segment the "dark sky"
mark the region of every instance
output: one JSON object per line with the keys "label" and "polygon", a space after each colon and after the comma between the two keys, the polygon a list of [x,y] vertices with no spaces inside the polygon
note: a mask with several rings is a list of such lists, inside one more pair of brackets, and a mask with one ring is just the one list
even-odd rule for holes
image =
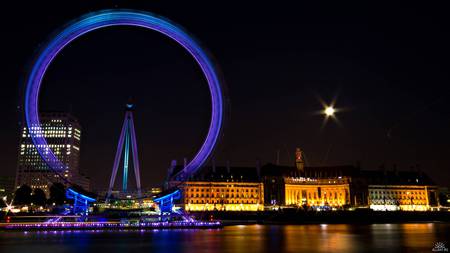
{"label": "dark sky", "polygon": [[[15,175],[20,113],[16,110],[22,90],[21,81],[36,49],[53,32],[69,21],[88,12],[109,8],[133,8],[152,12],[164,16],[181,25],[200,40],[214,55],[224,74],[231,103],[230,117],[216,155],[217,164],[230,160],[232,165],[255,165],[257,158],[264,162],[274,162],[279,149],[282,164],[292,164],[295,147],[300,147],[305,151],[308,165],[361,164],[364,169],[376,169],[384,162],[389,169],[396,163],[400,169],[409,170],[411,166],[418,166],[440,184],[448,187],[450,180],[450,158],[449,58],[448,14],[443,6],[421,5],[375,5],[307,4],[293,5],[276,0],[269,4],[215,3],[207,5],[189,1],[161,1],[157,3],[131,4],[122,1],[76,4],[69,1],[55,5],[40,3],[18,3],[14,6],[2,4],[1,55],[1,100],[0,163],[3,175]],[[107,187],[123,116],[124,103],[132,96],[136,104],[135,119],[142,171],[142,182],[145,187],[157,185],[161,182],[172,159],[192,158],[203,141],[210,120],[210,104],[207,84],[194,60],[176,43],[157,33],[137,28],[115,27],[96,31],[76,40],[61,52],[50,67],[44,79],[40,98],[42,110],[71,110],[82,123],[81,170],[92,179],[97,188]],[[322,129],[323,116],[313,114],[322,108],[318,98],[328,102],[336,98],[336,107],[346,109],[337,115],[340,124],[330,120]]]}

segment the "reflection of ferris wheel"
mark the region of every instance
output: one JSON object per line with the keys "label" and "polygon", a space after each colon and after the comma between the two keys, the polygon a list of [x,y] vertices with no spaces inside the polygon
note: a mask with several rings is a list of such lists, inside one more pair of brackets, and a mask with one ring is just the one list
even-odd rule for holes
{"label": "reflection of ferris wheel", "polygon": [[[224,96],[222,80],[219,72],[213,62],[211,57],[200,45],[197,41],[178,25],[168,20],[151,13],[132,10],[106,10],[83,16],[69,24],[48,41],[37,54],[26,80],[25,105],[25,119],[28,127],[37,125],[39,129],[31,134],[32,140],[39,154],[51,170],[59,176],[61,169],[65,166],[55,155],[51,149],[47,149],[47,142],[42,133],[38,112],[38,100],[41,83],[47,69],[51,62],[64,47],[77,38],[87,33],[101,28],[113,26],[131,26],[140,27],[159,32],[173,39],[188,51],[200,66],[209,86],[212,108],[212,115],[208,133],[202,146],[195,156],[176,177],[185,179],[198,170],[207,161],[214,149],[221,133],[224,119]],[[84,207],[93,200],[70,187],[67,196],[75,199],[75,204]]]}

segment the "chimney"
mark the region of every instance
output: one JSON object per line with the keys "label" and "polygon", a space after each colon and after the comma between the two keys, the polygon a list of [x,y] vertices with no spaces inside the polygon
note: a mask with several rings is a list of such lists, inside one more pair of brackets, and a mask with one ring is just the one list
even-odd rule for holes
{"label": "chimney", "polygon": [[184,161],[184,165],[183,168],[186,168],[187,164],[187,158],[185,157],[183,161]]}
{"label": "chimney", "polygon": [[227,173],[230,174],[231,173],[230,170],[230,162],[228,159],[226,162]]}

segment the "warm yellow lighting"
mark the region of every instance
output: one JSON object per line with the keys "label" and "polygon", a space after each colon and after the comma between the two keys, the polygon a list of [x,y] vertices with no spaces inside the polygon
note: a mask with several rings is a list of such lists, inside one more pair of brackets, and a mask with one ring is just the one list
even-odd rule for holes
{"label": "warm yellow lighting", "polygon": [[335,109],[331,106],[327,107],[326,107],[324,111],[325,115],[329,117],[334,115],[335,111]]}

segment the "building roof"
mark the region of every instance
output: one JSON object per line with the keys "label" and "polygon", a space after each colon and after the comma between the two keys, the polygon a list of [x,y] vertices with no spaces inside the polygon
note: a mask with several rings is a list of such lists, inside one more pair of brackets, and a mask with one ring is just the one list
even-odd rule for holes
{"label": "building roof", "polygon": [[[187,181],[224,181],[247,182],[259,182],[260,179],[258,171],[256,167],[238,167],[216,166],[215,167],[209,166],[205,166],[198,172],[190,177]],[[183,166],[176,166],[173,170],[172,176],[182,170]]]}
{"label": "building roof", "polygon": [[381,185],[385,184],[390,185],[435,185],[435,182],[427,175],[421,171],[401,171],[389,170],[391,171],[383,170],[366,170],[361,172],[361,176],[365,178],[368,184],[377,185]]}
{"label": "building roof", "polygon": [[264,176],[289,176],[298,171],[296,167],[289,166],[285,166],[277,165],[270,163],[266,164],[261,167],[261,174]]}
{"label": "building roof", "polygon": [[[210,166],[203,167],[201,170],[187,180],[192,181],[215,181],[260,182],[262,177],[295,177],[328,178],[349,177],[362,180],[368,184],[411,185],[435,185],[432,179],[423,172],[419,171],[397,171],[375,170],[362,170],[359,168],[351,165],[331,166],[320,166],[316,167],[308,166],[304,167],[304,172],[300,173],[298,169],[294,166],[286,166],[269,163],[264,165],[260,168],[256,167],[237,167],[217,166],[214,168]],[[170,177],[182,170],[183,166],[174,166]]]}
{"label": "building roof", "polygon": [[314,166],[316,167],[308,166],[304,166],[304,172],[301,174],[297,167],[293,166],[285,166],[277,165],[269,163],[261,167],[261,174],[264,176],[283,176],[296,177],[300,176],[311,177],[319,177],[324,178],[344,176],[355,176],[359,174],[360,169],[356,167],[351,165],[329,166]]}

